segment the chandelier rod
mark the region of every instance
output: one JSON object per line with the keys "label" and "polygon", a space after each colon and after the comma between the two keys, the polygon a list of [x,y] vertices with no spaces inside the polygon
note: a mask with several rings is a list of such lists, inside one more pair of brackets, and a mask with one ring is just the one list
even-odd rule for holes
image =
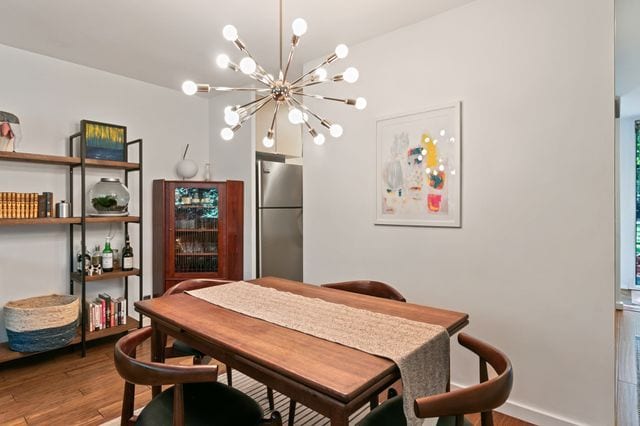
{"label": "chandelier rod", "polygon": [[280,73],[282,73],[283,65],[283,9],[283,0],[279,0],[279,55]]}

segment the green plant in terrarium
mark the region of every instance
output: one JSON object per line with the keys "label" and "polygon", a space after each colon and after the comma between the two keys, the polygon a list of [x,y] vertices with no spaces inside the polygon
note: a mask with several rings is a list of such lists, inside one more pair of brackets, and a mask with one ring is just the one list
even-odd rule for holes
{"label": "green plant in terrarium", "polygon": [[93,207],[98,211],[121,211],[125,210],[127,206],[118,206],[118,203],[116,197],[109,195],[106,196],[96,197],[91,200]]}

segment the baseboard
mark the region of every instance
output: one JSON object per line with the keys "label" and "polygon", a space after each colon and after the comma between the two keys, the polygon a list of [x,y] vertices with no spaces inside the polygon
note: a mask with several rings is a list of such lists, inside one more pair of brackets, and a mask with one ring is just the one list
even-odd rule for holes
{"label": "baseboard", "polygon": [[[496,411],[506,415],[538,425],[553,426],[572,426],[581,425],[582,423],[564,417],[535,408],[526,405],[512,400],[509,400],[502,406],[494,411]],[[457,389],[466,387],[452,382],[451,387],[453,389]]]}

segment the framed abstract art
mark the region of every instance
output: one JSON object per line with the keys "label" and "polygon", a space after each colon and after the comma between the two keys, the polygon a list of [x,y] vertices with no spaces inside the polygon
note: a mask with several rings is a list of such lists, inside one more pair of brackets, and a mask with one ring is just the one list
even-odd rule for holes
{"label": "framed abstract art", "polygon": [[126,161],[126,127],[124,126],[98,122],[87,120],[81,120],[81,131],[83,139],[86,144],[86,158],[102,160],[122,161]]}
{"label": "framed abstract art", "polygon": [[461,172],[460,103],[455,102],[419,111],[380,118],[377,122],[377,185],[375,225],[431,226],[436,227],[460,227]]}

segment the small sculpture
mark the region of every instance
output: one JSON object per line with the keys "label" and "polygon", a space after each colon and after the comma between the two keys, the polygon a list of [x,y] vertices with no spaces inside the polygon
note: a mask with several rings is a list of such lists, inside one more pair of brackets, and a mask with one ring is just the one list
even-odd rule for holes
{"label": "small sculpture", "polygon": [[22,137],[20,126],[20,122],[17,116],[8,112],[0,111],[0,151],[4,151],[15,152],[18,145]]}

